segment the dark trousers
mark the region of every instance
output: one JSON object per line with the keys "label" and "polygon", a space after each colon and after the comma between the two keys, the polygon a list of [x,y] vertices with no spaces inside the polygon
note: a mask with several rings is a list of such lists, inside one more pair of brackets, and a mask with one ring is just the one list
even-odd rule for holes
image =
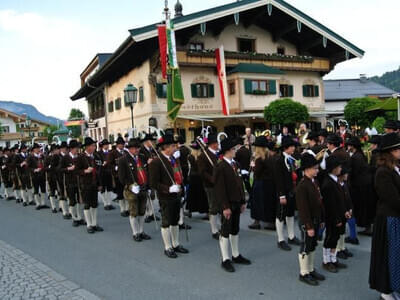
{"label": "dark trousers", "polygon": [[180,209],[181,203],[178,195],[176,198],[172,199],[164,200],[160,199],[159,202],[161,211],[162,223],[161,227],[163,228],[167,228],[170,226],[177,226],[179,221],[180,213]]}
{"label": "dark trousers", "polygon": [[123,200],[124,198],[123,191],[124,193],[124,187],[121,183],[118,178],[115,178],[115,187],[114,191],[117,195],[117,200]]}
{"label": "dark trousers", "polygon": [[65,195],[64,181],[63,176],[59,176],[57,179],[57,189],[60,201],[61,200],[66,200],[67,195]]}
{"label": "dark trousers", "polygon": [[286,217],[294,217],[296,204],[295,203],[295,196],[292,194],[286,195],[287,204],[285,205],[280,204],[280,200],[278,196],[277,208],[277,212],[276,217],[282,222],[284,221]]}
{"label": "dark trousers", "polygon": [[31,189],[32,187],[31,180],[29,174],[27,175],[20,175],[21,187],[22,191],[23,190]]}
{"label": "dark trousers", "polygon": [[73,207],[77,204],[80,203],[79,195],[79,191],[77,186],[71,186],[66,188],[68,189],[66,190],[69,203],[69,206]]}
{"label": "dark trousers", "polygon": [[40,193],[46,193],[46,187],[45,176],[42,174],[38,174],[40,175],[33,175],[32,181],[33,181],[34,194],[39,194],[39,189],[40,191]]}
{"label": "dark trousers", "polygon": [[91,188],[89,189],[85,189],[81,191],[84,205],[84,209],[87,210],[91,208],[97,208],[98,204],[98,192],[96,188]]}
{"label": "dark trousers", "polygon": [[51,197],[55,197],[57,189],[57,183],[56,179],[49,177],[48,176],[48,181],[50,190],[49,193]]}
{"label": "dark trousers", "polygon": [[238,235],[240,228],[241,205],[239,204],[240,205],[236,205],[231,208],[232,213],[229,220],[224,217],[223,212],[221,215],[221,236],[225,238],[229,238],[229,235]]}
{"label": "dark trousers", "polygon": [[243,181],[243,182],[245,186],[245,188],[248,193],[251,199],[252,195],[252,188],[250,182],[250,176],[248,175],[243,175],[241,176]]}
{"label": "dark trousers", "polygon": [[343,229],[340,227],[345,226],[345,222],[344,225],[342,222],[342,226],[338,227],[337,228],[336,224],[326,223],[326,231],[325,238],[323,246],[328,249],[334,249],[337,247],[337,243],[340,237],[341,233]]}
{"label": "dark trousers", "polygon": [[320,222],[316,220],[314,222],[313,226],[314,232],[314,236],[312,237],[309,236],[305,227],[304,224],[303,225],[299,219],[298,225],[299,223],[299,228],[301,233],[301,237],[300,254],[308,254],[311,252],[315,251],[316,248],[318,244],[318,233],[320,226]]}

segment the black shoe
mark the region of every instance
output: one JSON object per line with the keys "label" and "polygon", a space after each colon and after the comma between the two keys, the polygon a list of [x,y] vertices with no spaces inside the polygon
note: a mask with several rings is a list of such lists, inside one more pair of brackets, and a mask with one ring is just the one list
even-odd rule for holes
{"label": "black shoe", "polygon": [[353,257],[354,256],[352,252],[351,253],[348,249],[344,249],[342,252],[349,258],[349,257]]}
{"label": "black shoe", "polygon": [[74,227],[78,227],[79,226],[79,222],[77,220],[73,220],[72,226]]}
{"label": "black shoe", "polygon": [[347,259],[348,258],[346,254],[345,255],[344,251],[338,251],[336,255],[338,258],[343,259]]}
{"label": "black shoe", "polygon": [[315,279],[309,274],[305,275],[299,275],[299,279],[300,281],[312,286],[316,286],[319,285],[318,281]]}
{"label": "black shoe", "polygon": [[92,227],[87,227],[87,232],[90,234],[94,234],[95,232],[94,228]]}
{"label": "black shoe", "polygon": [[338,271],[336,267],[333,263],[323,263],[322,265],[323,269],[324,269],[329,272],[334,273],[338,273]]}
{"label": "black shoe", "polygon": [[347,265],[342,263],[341,264],[338,260],[334,263],[331,263],[338,269],[346,269],[347,267]]}
{"label": "black shoe", "polygon": [[57,209],[52,209],[52,213],[54,213],[54,214],[58,212]]}
{"label": "black shoe", "polygon": [[319,273],[315,270],[310,273],[310,274],[315,280],[319,281],[323,281],[325,280],[325,276]]}
{"label": "black shoe", "polygon": [[67,214],[65,215],[63,215],[63,219],[67,220],[71,219],[71,216]]}
{"label": "black shoe", "polygon": [[358,238],[355,238],[353,239],[349,237],[346,237],[345,239],[345,243],[347,243],[355,245],[359,245],[359,241]]}
{"label": "black shoe", "polygon": [[150,236],[143,232],[139,234],[142,240],[149,240],[152,238]]}
{"label": "black shoe", "polygon": [[62,212],[62,208],[59,208],[58,211],[61,212]]}
{"label": "black shoe", "polygon": [[41,208],[44,209],[49,209],[50,207],[46,205],[41,205]]}
{"label": "black shoe", "polygon": [[23,201],[20,199],[16,199],[16,203],[21,203]]}
{"label": "black shoe", "polygon": [[202,220],[208,221],[209,220],[209,216],[207,215],[203,217]]}
{"label": "black shoe", "polygon": [[22,205],[25,207],[28,206],[28,205],[25,201]]}
{"label": "black shoe", "polygon": [[114,210],[116,208],[112,205],[108,205],[109,209],[110,210]]}
{"label": "black shoe", "polygon": [[173,248],[174,252],[179,253],[186,254],[190,252],[187,249],[180,245],[177,245],[179,246]]}
{"label": "black shoe", "polygon": [[6,201],[9,201],[14,200],[12,196],[10,196],[6,198]]}
{"label": "black shoe", "polygon": [[32,201],[28,203],[28,205],[33,206],[35,206],[36,205],[34,201]]}
{"label": "black shoe", "polygon": [[105,230],[103,228],[97,225],[92,227],[94,230],[94,231],[98,232],[102,232]]}
{"label": "black shoe", "polygon": [[172,258],[176,258],[178,257],[174,250],[171,248],[172,249],[164,250],[164,253],[167,257]]}
{"label": "black shoe", "polygon": [[212,238],[216,240],[219,240],[220,234],[219,232],[212,234]]}
{"label": "black shoe", "polygon": [[233,263],[246,265],[250,265],[251,263],[251,261],[245,258],[240,254],[238,254],[240,255],[236,257],[232,257],[232,259]]}
{"label": "black shoe", "polygon": [[133,235],[133,240],[137,242],[141,242],[142,240],[141,235],[139,234],[135,234],[137,235]]}
{"label": "black shoe", "polygon": [[180,226],[179,224],[179,229],[184,229],[189,230],[193,228],[189,225],[185,224],[181,224]]}
{"label": "black shoe", "polygon": [[39,204],[39,206],[35,206],[37,207],[34,209],[39,210],[42,208]]}
{"label": "black shoe", "polygon": [[255,230],[259,230],[261,229],[261,225],[259,224],[254,223],[252,224],[251,224],[247,227],[250,229]]}
{"label": "black shoe", "polygon": [[109,211],[110,209],[111,208],[107,205],[108,206],[104,206],[104,210]]}
{"label": "black shoe", "polygon": [[292,238],[294,239],[288,239],[288,244],[295,245],[299,246],[301,243],[301,241],[296,237]]}
{"label": "black shoe", "polygon": [[121,216],[124,217],[129,217],[129,212],[127,211],[125,211],[121,213]]}
{"label": "black shoe", "polygon": [[154,220],[151,216],[147,216],[145,219],[145,223],[150,223]]}
{"label": "black shoe", "polygon": [[82,219],[80,219],[79,221],[78,219],[78,224],[81,225],[87,225],[86,221]]}
{"label": "black shoe", "polygon": [[291,248],[286,241],[280,241],[282,242],[278,242],[278,248],[279,248],[285,251],[290,251],[291,249]]}
{"label": "black shoe", "polygon": [[229,260],[226,260],[221,263],[221,267],[226,271],[231,273],[235,272],[235,269],[233,265],[232,264],[231,260],[227,259]]}

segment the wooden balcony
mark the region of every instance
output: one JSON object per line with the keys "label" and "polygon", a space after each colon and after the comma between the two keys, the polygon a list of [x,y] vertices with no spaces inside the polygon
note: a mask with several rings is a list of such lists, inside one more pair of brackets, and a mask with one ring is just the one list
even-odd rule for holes
{"label": "wooden balcony", "polygon": [[[307,71],[322,72],[326,73],[330,72],[330,63],[329,59],[306,56],[297,56],[273,54],[253,53],[229,52],[225,52],[225,61],[227,67],[232,67],[240,63],[263,63],[269,66],[277,68],[281,70],[296,71]],[[215,51],[208,50],[198,51],[178,50],[177,53],[178,61],[181,66],[203,66],[212,67],[216,66]]]}

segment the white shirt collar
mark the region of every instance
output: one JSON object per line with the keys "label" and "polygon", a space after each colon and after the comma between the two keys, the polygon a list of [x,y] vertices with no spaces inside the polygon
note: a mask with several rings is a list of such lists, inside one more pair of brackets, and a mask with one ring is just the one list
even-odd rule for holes
{"label": "white shirt collar", "polygon": [[216,155],[217,155],[218,151],[211,149],[213,148],[208,148],[210,151],[211,152]]}
{"label": "white shirt collar", "polygon": [[161,152],[162,155],[169,160],[172,159],[170,157]]}
{"label": "white shirt collar", "polygon": [[224,156],[223,158],[228,164],[233,165],[231,164],[235,161],[233,159],[231,160],[227,158]]}
{"label": "white shirt collar", "polygon": [[73,152],[69,152],[69,154],[71,158],[75,158],[77,156],[71,153]]}
{"label": "white shirt collar", "polygon": [[329,175],[337,184],[338,180],[338,179],[336,175],[330,173]]}
{"label": "white shirt collar", "polygon": [[394,168],[395,170],[398,174],[399,175],[400,175],[400,171],[399,167],[395,166]]}

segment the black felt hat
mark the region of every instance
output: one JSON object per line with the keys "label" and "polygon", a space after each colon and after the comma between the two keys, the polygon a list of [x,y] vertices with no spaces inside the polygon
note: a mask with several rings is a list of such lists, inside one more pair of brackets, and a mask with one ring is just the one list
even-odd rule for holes
{"label": "black felt hat", "polygon": [[146,133],[143,139],[141,139],[141,142],[150,141],[148,140],[152,141],[154,141],[157,139],[155,139],[153,134]]}
{"label": "black felt hat", "polygon": [[378,135],[374,135],[374,137],[373,135],[369,141],[370,144],[375,144],[379,145],[381,141],[382,136]]}
{"label": "black felt hat", "polygon": [[308,140],[312,140],[317,141],[319,140],[319,133],[317,132],[310,132],[307,137],[306,139]]}
{"label": "black felt hat", "polygon": [[72,149],[76,148],[80,148],[81,146],[81,145],[77,140],[73,139],[74,140],[70,140],[68,147],[68,148]]}
{"label": "black felt hat", "polygon": [[119,136],[116,141],[116,145],[125,145],[125,140],[120,136]]}
{"label": "black felt hat", "polygon": [[170,134],[165,134],[165,135],[159,138],[157,142],[157,146],[168,145],[172,144],[176,144],[177,142],[174,138],[174,136]]}
{"label": "black felt hat", "polygon": [[229,138],[227,138],[221,141],[221,151],[219,151],[223,154],[238,145],[237,140],[235,139]]}
{"label": "black felt hat", "polygon": [[327,143],[332,144],[338,147],[343,141],[343,139],[339,136],[335,134],[332,134],[328,135],[327,139]]}
{"label": "black felt hat", "polygon": [[327,172],[331,172],[334,169],[342,164],[338,157],[334,156],[329,156],[326,160],[326,170]]}
{"label": "black felt hat", "polygon": [[111,144],[107,139],[103,139],[99,144],[99,146],[110,145]]}
{"label": "black felt hat", "polygon": [[362,146],[360,139],[358,137],[352,136],[354,137],[350,137],[346,142],[346,146],[347,145],[353,146],[357,148],[361,148]]}
{"label": "black felt hat", "polygon": [[257,136],[253,145],[256,147],[268,148],[268,142],[265,136],[258,136],[258,138]]}
{"label": "black felt hat", "polygon": [[327,130],[325,129],[321,129],[318,134],[320,136],[327,137],[329,134]]}
{"label": "black felt hat", "polygon": [[286,149],[292,146],[296,146],[295,147],[299,146],[299,143],[292,138],[290,137],[283,137],[281,147],[283,148],[281,149]]}
{"label": "black felt hat", "polygon": [[319,163],[316,158],[312,155],[308,153],[306,153],[302,155],[301,160],[301,167],[303,170],[314,167],[315,166],[319,164]]}
{"label": "black felt hat", "polygon": [[85,147],[98,143],[91,138],[91,137],[86,137],[84,140],[83,148],[84,147]]}
{"label": "black felt hat", "polygon": [[384,125],[383,127],[387,129],[391,129],[396,130],[398,129],[398,125],[396,121],[392,120],[387,120]]}
{"label": "black felt hat", "polygon": [[215,143],[219,142],[218,141],[217,136],[218,135],[214,133],[210,133],[207,138],[207,142],[205,142],[209,145]]}
{"label": "black felt hat", "polygon": [[62,141],[59,147],[60,149],[63,148],[67,148],[68,147],[68,143],[66,141]]}
{"label": "black felt hat", "polygon": [[133,138],[129,140],[127,146],[128,150],[130,148],[140,148],[141,146],[140,140],[136,138]]}
{"label": "black felt hat", "polygon": [[383,152],[388,151],[395,149],[400,148],[400,138],[397,133],[390,133],[382,136],[379,147],[379,150]]}

